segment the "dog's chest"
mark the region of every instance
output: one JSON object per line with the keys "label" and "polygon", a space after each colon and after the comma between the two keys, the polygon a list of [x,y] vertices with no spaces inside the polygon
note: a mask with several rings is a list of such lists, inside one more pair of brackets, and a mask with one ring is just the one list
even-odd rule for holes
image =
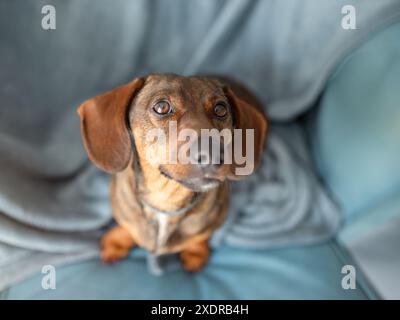
{"label": "dog's chest", "polygon": [[155,218],[157,226],[156,237],[155,242],[156,248],[160,248],[166,245],[166,243],[168,239],[171,234],[171,229],[174,229],[174,223],[170,223],[169,218],[167,215],[160,213],[155,213]]}
{"label": "dog's chest", "polygon": [[153,253],[160,254],[177,252],[190,242],[203,237],[220,224],[224,218],[226,213],[227,194],[227,185],[204,196],[201,201],[195,202],[195,206],[183,214],[175,212],[171,214],[157,210],[140,202],[130,184],[123,177],[119,180],[114,178],[112,181],[111,191],[114,216],[118,222],[130,231],[138,245]]}
{"label": "dog's chest", "polygon": [[199,234],[204,228],[206,221],[202,215],[191,215],[183,217],[172,217],[164,213],[149,213],[149,217],[147,221],[152,232],[151,241],[147,242],[152,244],[151,250],[155,253],[162,253],[170,249],[175,246],[179,246],[184,241],[191,237]]}

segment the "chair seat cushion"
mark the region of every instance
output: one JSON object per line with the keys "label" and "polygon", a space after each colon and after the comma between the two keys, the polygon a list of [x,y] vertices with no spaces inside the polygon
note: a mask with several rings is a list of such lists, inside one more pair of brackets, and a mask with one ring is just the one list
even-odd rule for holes
{"label": "chair seat cushion", "polygon": [[191,274],[181,271],[168,272],[162,276],[155,276],[148,273],[146,263],[146,253],[140,249],[134,249],[129,258],[113,265],[105,265],[97,259],[56,268],[56,290],[44,290],[41,286],[43,274],[39,274],[10,288],[7,298],[16,299],[364,299],[368,298],[368,293],[357,272],[357,288],[345,290],[340,286],[344,276],[341,272],[343,265],[354,263],[340,253],[340,249],[336,243],[332,241],[321,245],[307,246],[285,249],[251,251],[235,249],[226,246],[214,251],[206,268],[201,273]]}

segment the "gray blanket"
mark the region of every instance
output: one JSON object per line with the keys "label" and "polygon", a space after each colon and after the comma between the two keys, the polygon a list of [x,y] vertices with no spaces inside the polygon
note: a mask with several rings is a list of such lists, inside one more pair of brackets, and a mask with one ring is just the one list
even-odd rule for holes
{"label": "gray blanket", "polygon": [[[82,146],[76,107],[85,99],[148,72],[173,72],[183,74],[206,72],[229,74],[244,82],[265,102],[270,119],[274,122],[260,170],[246,181],[234,184],[231,209],[227,221],[211,240],[215,247],[224,242],[228,245],[255,248],[311,243],[331,238],[340,222],[339,211],[322,187],[313,169],[303,130],[295,119],[310,109],[322,91],[326,80],[339,62],[374,31],[381,28],[400,17],[400,1],[396,0],[308,0],[294,1],[290,0],[162,1],[105,1],[18,1],[0,2],[0,289],[25,278],[46,264],[60,264],[89,258],[98,255],[98,239],[112,220],[108,200],[108,176],[90,165]],[[341,25],[341,7],[353,3],[357,14],[357,30],[344,30]],[[41,29],[41,7],[52,3],[56,9],[56,30],[46,31]]]}

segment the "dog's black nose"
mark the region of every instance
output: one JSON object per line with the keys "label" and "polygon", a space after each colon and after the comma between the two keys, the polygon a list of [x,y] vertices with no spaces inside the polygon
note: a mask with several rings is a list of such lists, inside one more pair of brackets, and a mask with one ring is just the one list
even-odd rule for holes
{"label": "dog's black nose", "polygon": [[194,158],[193,164],[197,165],[203,168],[214,166],[218,167],[222,165],[223,161],[223,152],[220,152],[220,153],[219,157],[215,156],[212,155],[212,153],[204,151],[200,151],[202,152],[197,153]]}
{"label": "dog's black nose", "polygon": [[209,138],[203,138],[203,142],[201,138],[197,141],[196,141],[194,146],[189,151],[190,163],[203,169],[213,168],[218,167],[222,165],[224,161],[224,150],[223,145],[214,142]]}
{"label": "dog's black nose", "polygon": [[200,165],[201,166],[206,166],[212,163],[212,160],[209,153],[207,152],[199,152],[196,157],[196,164]]}

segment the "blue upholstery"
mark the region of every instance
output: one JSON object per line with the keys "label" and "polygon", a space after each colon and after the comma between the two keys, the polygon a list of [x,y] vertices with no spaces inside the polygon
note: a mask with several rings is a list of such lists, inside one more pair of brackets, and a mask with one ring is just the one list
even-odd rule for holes
{"label": "blue upholstery", "polygon": [[314,124],[311,137],[315,159],[325,183],[338,201],[347,220],[365,211],[390,197],[400,194],[400,172],[399,168],[400,150],[400,92],[399,88],[400,80],[400,24],[398,23],[381,32],[355,51],[341,65],[330,80],[324,93]]}
{"label": "blue upholstery", "polygon": [[337,247],[333,241],[322,245],[287,249],[257,251],[241,250],[225,247],[221,248],[211,256],[211,260],[204,271],[193,275],[181,271],[169,273],[161,277],[151,276],[146,268],[145,255],[142,250],[134,250],[130,258],[112,266],[106,266],[97,260],[57,268],[57,290],[43,290],[41,286],[42,275],[38,275],[10,289],[7,298],[28,299],[82,299],[86,298],[95,299],[244,299],[361,299],[368,298],[360,283],[355,290],[343,290],[341,286],[341,269],[343,265],[352,262],[337,255]]}

